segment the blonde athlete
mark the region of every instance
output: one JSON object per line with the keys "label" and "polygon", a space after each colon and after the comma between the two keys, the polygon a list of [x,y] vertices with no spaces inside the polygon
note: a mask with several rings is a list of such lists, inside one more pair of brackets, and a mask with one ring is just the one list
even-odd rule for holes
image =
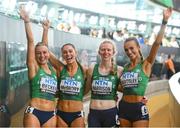
{"label": "blonde athlete", "polygon": [[53,67],[48,65],[49,53],[47,46],[42,43],[37,43],[36,47],[35,45],[34,47],[34,40],[31,28],[29,15],[28,14],[23,7],[21,8],[20,9],[20,15],[24,22],[26,34],[28,44],[27,47],[27,59],[28,75],[30,83],[31,95],[31,99],[28,106],[25,111],[24,118],[24,127],[55,127],[56,125],[56,116],[55,110],[56,106],[55,105],[55,96],[57,89],[57,82],[56,71],[52,68]]}
{"label": "blonde athlete", "polygon": [[88,73],[86,89],[86,93],[90,90],[91,90],[91,94],[90,111],[88,117],[88,127],[111,127],[116,126],[116,121],[118,118],[118,113],[116,100],[117,96],[117,91],[119,83],[119,78],[121,75],[123,69],[121,66],[117,66],[115,62],[115,58],[116,50],[114,43],[110,40],[105,40],[100,44],[98,53],[99,53],[101,59],[100,63],[93,65],[89,68]]}

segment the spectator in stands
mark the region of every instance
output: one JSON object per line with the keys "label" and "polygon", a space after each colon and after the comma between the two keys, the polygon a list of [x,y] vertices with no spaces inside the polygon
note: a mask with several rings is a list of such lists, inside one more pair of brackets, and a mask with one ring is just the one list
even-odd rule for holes
{"label": "spectator in stands", "polygon": [[171,76],[176,73],[174,63],[172,58],[171,55],[168,55],[168,58],[165,62],[166,67],[167,71],[167,79],[170,79]]}
{"label": "spectator in stands", "polygon": [[125,29],[122,29],[122,31],[124,39],[127,39],[129,37],[129,33],[127,28],[123,28]]}
{"label": "spectator in stands", "polygon": [[156,55],[156,60],[158,63],[162,63],[163,64],[165,60],[165,55],[162,51],[162,53]]}
{"label": "spectator in stands", "polygon": [[81,34],[81,29],[77,26],[75,21],[73,21],[70,26],[70,28],[69,32],[75,34]]}
{"label": "spectator in stands", "polygon": [[152,45],[154,42],[157,36],[155,32],[153,32],[150,37],[148,43],[148,45]]}
{"label": "spectator in stands", "polygon": [[[68,44],[64,44],[61,48],[62,56],[65,63],[63,63],[56,58],[54,54],[50,51],[50,61],[53,66],[57,71],[58,83],[59,95],[58,93],[57,112],[57,126],[60,127],[84,127],[85,125],[84,121],[83,106],[83,101],[82,103],[84,92],[84,85],[86,76],[85,73],[86,72],[84,66],[83,68],[77,60],[77,52],[74,45],[70,43],[66,43]],[[43,41],[47,46],[48,44],[48,29],[44,29],[43,37]]]}
{"label": "spectator in stands", "polygon": [[24,115],[24,126],[27,127],[56,127],[56,115],[55,108],[56,110],[55,101],[55,96],[57,89],[57,81],[56,72],[54,68],[52,66],[48,65],[49,53],[47,46],[42,43],[37,43],[35,47],[34,44],[34,40],[32,32],[30,23],[30,19],[28,13],[26,12],[24,7],[20,8],[20,15],[21,17],[24,21],[25,29],[28,43],[27,48],[27,59],[28,75],[30,83],[31,92],[31,99],[29,103],[29,105],[26,109]]}
{"label": "spectator in stands", "polygon": [[63,32],[68,32],[70,27],[67,23],[59,23],[56,28],[58,29],[56,30],[65,31]]}
{"label": "spectator in stands", "polygon": [[171,47],[169,39],[168,40],[167,36],[164,35],[162,41],[162,46],[165,47]]}
{"label": "spectator in stands", "polygon": [[162,40],[168,20],[172,13],[172,8],[168,8],[168,9],[163,11],[163,21],[159,32],[153,44],[150,52],[146,59],[143,59],[143,56],[140,49],[140,46],[136,38],[132,37],[128,38],[124,43],[124,48],[125,52],[130,60],[130,63],[125,65],[124,68],[123,72],[121,76],[120,81],[123,93],[123,95],[122,99],[119,103],[119,114],[120,126],[125,127],[148,127],[149,121],[149,116],[148,111],[146,105],[141,102],[145,93],[146,88],[149,80],[149,76],[150,76],[153,64],[155,60],[156,55],[161,44]]}
{"label": "spectator in stands", "polygon": [[113,39],[119,42],[123,42],[124,40],[123,34],[121,30],[118,30],[114,32],[113,35]]}
{"label": "spectator in stands", "polygon": [[176,39],[176,36],[172,36],[170,42],[170,46],[172,47],[179,48],[179,45]]}
{"label": "spectator in stands", "polygon": [[137,37],[140,44],[144,44],[144,38],[142,34],[138,34],[138,37]]}
{"label": "spectator in stands", "polygon": [[119,83],[119,78],[122,72],[122,67],[115,64],[115,60],[114,59],[116,52],[114,43],[110,40],[105,40],[100,44],[98,53],[99,53],[101,59],[99,63],[90,66],[88,71],[86,89],[85,93],[88,93],[90,89],[91,90],[91,94],[90,111],[88,117],[88,127],[112,127],[116,125],[116,121],[118,118],[118,113],[116,101],[116,94]]}
{"label": "spectator in stands", "polygon": [[107,33],[108,38],[112,40],[114,40],[113,35],[115,34],[113,33],[115,32],[111,31]]}
{"label": "spectator in stands", "polygon": [[93,28],[91,28],[90,33],[89,33],[91,37],[97,37],[98,36],[98,32],[97,29]]}

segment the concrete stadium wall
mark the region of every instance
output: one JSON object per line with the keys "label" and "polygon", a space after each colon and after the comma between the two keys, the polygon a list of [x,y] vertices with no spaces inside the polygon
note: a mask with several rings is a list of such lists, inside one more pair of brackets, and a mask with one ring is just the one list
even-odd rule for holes
{"label": "concrete stadium wall", "polygon": [[156,113],[162,108],[167,105],[169,106],[170,116],[169,114],[170,124],[173,127],[180,127],[180,105],[175,98],[171,90],[170,89],[169,85],[168,80],[159,80],[157,81],[153,81],[149,82],[148,88],[147,86],[146,96],[150,99],[154,96],[163,94],[164,93],[168,93],[169,95],[169,100],[167,101],[159,101],[159,103],[154,105],[155,107],[152,108],[151,112],[151,116],[152,116]]}
{"label": "concrete stadium wall", "polygon": [[171,127],[180,127],[180,105],[176,100],[171,91],[170,94],[170,100],[169,104],[170,114],[170,123]]}
{"label": "concrete stadium wall", "polygon": [[155,81],[150,81],[148,84],[148,85],[145,95],[149,97],[160,94],[160,93],[169,92],[169,85],[167,80],[157,80]]}

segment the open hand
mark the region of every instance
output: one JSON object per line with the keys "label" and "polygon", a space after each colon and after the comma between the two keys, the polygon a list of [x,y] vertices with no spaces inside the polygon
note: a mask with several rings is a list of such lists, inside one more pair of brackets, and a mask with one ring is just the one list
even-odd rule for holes
{"label": "open hand", "polygon": [[172,8],[170,7],[171,8],[167,8],[167,9],[163,11],[163,20],[168,21],[168,20],[172,13]]}
{"label": "open hand", "polygon": [[30,21],[29,14],[25,9],[25,6],[20,6],[19,11],[20,18],[24,20],[24,22],[29,22]]}

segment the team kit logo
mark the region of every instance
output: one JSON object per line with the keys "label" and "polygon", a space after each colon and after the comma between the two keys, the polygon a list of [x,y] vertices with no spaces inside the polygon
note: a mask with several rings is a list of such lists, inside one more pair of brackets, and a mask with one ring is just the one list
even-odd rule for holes
{"label": "team kit logo", "polygon": [[47,76],[48,77],[42,77],[40,80],[40,88],[42,92],[47,92],[53,94],[55,94],[57,90],[57,82],[55,78]]}
{"label": "team kit logo", "polygon": [[94,94],[98,94],[105,95],[111,94],[111,93],[113,89],[113,85],[112,80],[116,79],[113,77],[109,78],[105,77],[99,77],[99,79],[95,80],[93,80],[92,85],[92,90]]}
{"label": "team kit logo", "polygon": [[140,81],[142,81],[142,77],[140,77],[138,72],[128,72],[124,73],[121,77],[121,84],[122,84],[124,88],[128,88],[137,87]]}
{"label": "team kit logo", "polygon": [[[81,85],[82,87],[81,83],[82,82],[80,82],[74,78],[68,77],[67,76],[65,80],[61,80],[60,87],[61,92],[68,94],[77,95],[80,93]],[[81,79],[81,77],[79,76],[77,76],[77,79]]]}

